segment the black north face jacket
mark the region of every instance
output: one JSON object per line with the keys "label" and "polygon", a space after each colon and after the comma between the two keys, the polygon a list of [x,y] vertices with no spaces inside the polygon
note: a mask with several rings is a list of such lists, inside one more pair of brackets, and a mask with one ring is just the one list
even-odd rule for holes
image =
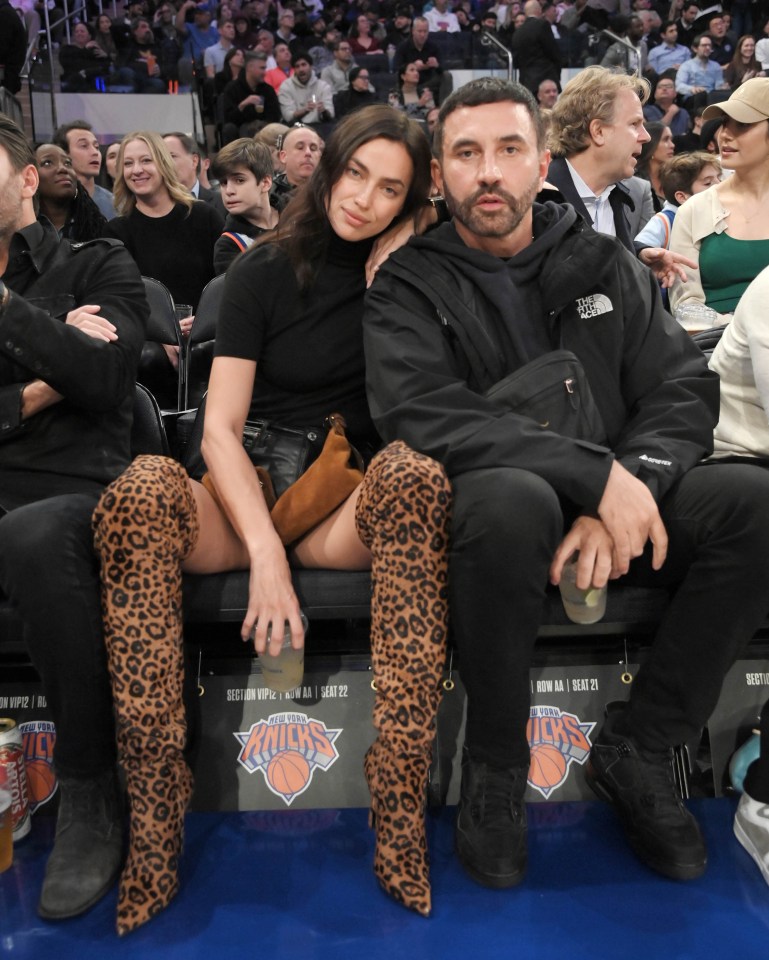
{"label": "black north face jacket", "polygon": [[[560,494],[587,511],[598,508],[614,457],[647,485],[658,501],[678,478],[712,450],[712,436],[719,409],[719,385],[698,348],[662,306],[656,279],[615,239],[597,233],[575,216],[573,209],[549,203],[534,206],[534,243],[509,261],[466,247],[450,223],[412,241],[386,261],[367,295],[364,328],[369,402],[375,423],[386,442],[399,438],[443,463],[450,477],[475,469],[512,466],[539,474]],[[580,359],[606,429],[606,446],[574,440],[541,428],[534,420],[501,409],[483,395],[488,387],[526,362],[509,345],[527,325],[555,348],[570,350]]]}

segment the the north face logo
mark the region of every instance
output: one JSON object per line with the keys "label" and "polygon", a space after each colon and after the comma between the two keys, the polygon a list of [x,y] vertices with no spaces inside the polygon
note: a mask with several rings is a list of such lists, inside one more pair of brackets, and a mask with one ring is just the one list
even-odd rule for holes
{"label": "the north face logo", "polygon": [[578,298],[576,302],[576,306],[581,319],[587,319],[602,314],[610,312],[614,309],[612,303],[608,297],[602,294],[594,294],[582,298]]}

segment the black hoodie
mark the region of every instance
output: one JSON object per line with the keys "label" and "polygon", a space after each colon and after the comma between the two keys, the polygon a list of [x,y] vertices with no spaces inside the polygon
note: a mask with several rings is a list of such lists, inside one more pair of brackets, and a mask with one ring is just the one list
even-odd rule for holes
{"label": "black hoodie", "polygon": [[[369,403],[374,420],[384,440],[401,439],[445,464],[450,478],[470,470],[499,467],[523,468],[542,476],[559,494],[588,509],[596,509],[615,457],[659,499],[681,475],[712,449],[712,431],[718,417],[718,386],[698,348],[662,307],[655,278],[615,239],[594,232],[567,206],[534,204],[533,242],[516,256],[505,260],[466,246],[450,223],[414,240],[387,260],[367,296],[364,326]],[[609,437],[606,447],[575,440],[544,430],[527,418],[501,410],[484,396],[486,389],[536,356],[556,347],[572,351],[582,363]]]}

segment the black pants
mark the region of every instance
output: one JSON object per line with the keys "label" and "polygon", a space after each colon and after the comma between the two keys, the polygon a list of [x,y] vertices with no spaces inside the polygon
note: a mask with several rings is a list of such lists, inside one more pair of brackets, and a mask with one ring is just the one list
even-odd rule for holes
{"label": "black pants", "polygon": [[10,598],[24,621],[25,637],[32,660],[42,678],[44,690],[57,730],[54,758],[58,775],[68,777],[90,777],[115,764],[115,736],[111,694],[103,639],[98,567],[94,553],[91,517],[98,498],[96,494],[69,494],[35,502],[11,511],[0,519],[0,588]]}
{"label": "black pants", "polygon": [[[647,749],[659,749],[686,741],[699,732],[716,705],[724,675],[765,618],[769,605],[769,471],[742,464],[707,464],[691,469],[664,498],[659,508],[670,539],[667,560],[659,573],[651,569],[651,550],[635,560],[622,582],[676,588],[658,629],[650,654],[633,685],[628,716],[629,732]],[[478,760],[507,765],[528,763],[528,747],[525,732],[530,707],[529,665],[543,609],[549,566],[564,532],[564,511],[554,490],[538,476],[518,469],[495,469],[472,472],[454,479],[454,527],[450,571],[451,623],[468,700],[466,743]]]}

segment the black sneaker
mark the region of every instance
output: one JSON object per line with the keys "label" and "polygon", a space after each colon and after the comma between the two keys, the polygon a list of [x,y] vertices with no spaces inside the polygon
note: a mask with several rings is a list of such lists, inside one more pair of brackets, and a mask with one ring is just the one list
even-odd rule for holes
{"label": "black sneaker", "polygon": [[461,795],[455,830],[455,848],[463,867],[474,880],[487,887],[504,888],[515,886],[524,878],[527,865],[527,831],[525,807],[523,801],[529,767],[501,769],[473,760],[465,747],[462,765]]}
{"label": "black sneaker", "polygon": [[591,750],[586,770],[586,780],[597,795],[613,804],[621,820],[630,846],[643,863],[665,876],[680,880],[695,879],[704,873],[707,863],[707,851],[697,821],[684,804],[674,782],[671,750],[659,753],[642,750],[632,739],[612,732],[618,714],[609,714],[602,730]]}

